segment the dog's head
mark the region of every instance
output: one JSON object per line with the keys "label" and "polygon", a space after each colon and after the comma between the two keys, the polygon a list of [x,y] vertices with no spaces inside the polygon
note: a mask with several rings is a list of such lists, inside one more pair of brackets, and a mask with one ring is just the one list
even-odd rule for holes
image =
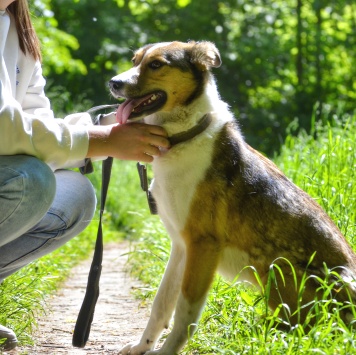
{"label": "dog's head", "polygon": [[112,78],[109,84],[112,95],[116,98],[123,98],[127,99],[118,109],[117,118],[120,123],[124,123],[128,120],[136,120],[157,112],[169,112],[178,106],[187,106],[201,95],[207,82],[210,69],[221,65],[220,55],[214,44],[210,42],[190,42],[186,43],[178,42],[162,43],[146,45],[136,52],[133,58],[133,68]]}

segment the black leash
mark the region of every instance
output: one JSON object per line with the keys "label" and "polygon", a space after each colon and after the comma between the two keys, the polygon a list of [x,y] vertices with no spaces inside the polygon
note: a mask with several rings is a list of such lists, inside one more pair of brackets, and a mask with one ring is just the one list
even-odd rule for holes
{"label": "black leash", "polygon": [[96,304],[99,294],[99,282],[102,268],[103,248],[102,218],[105,206],[106,199],[110,178],[111,169],[113,161],[113,158],[109,157],[102,164],[102,177],[101,200],[99,223],[94,255],[89,274],[86,292],[81,308],[79,312],[72,339],[72,345],[75,347],[84,348],[88,339],[93,318]]}
{"label": "black leash", "polygon": [[[110,180],[111,170],[114,158],[110,157],[102,162],[102,181],[101,192],[100,211],[97,237],[93,259],[89,273],[87,286],[85,296],[80,310],[78,316],[72,339],[72,345],[75,347],[84,348],[89,337],[91,326],[93,320],[96,303],[99,296],[100,290],[99,283],[102,269],[103,249],[103,243],[102,220]],[[90,159],[85,159],[85,165],[79,170],[84,174],[91,173],[93,170],[92,164]],[[118,107],[118,105],[102,105],[89,109],[88,113],[93,114],[102,109]],[[100,124],[100,114],[94,118],[92,117],[94,124]]]}

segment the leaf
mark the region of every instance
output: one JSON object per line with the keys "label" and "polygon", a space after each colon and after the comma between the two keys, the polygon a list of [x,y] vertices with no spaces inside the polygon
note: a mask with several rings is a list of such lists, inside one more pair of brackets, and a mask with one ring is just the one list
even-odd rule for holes
{"label": "leaf", "polygon": [[186,7],[187,6],[191,3],[191,0],[177,0],[177,5],[182,8]]}

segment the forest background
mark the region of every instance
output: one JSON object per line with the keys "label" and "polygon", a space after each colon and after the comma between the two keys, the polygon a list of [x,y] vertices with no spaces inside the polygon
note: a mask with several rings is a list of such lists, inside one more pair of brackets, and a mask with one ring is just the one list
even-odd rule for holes
{"label": "forest background", "polygon": [[44,73],[47,79],[47,93],[50,97],[57,118],[76,111],[84,111],[94,105],[114,103],[107,88],[107,82],[113,76],[129,68],[134,50],[148,43],[177,40],[206,40],[214,42],[220,51],[223,65],[214,71],[222,98],[228,102],[238,119],[247,140],[251,145],[269,155],[278,151],[287,133],[303,129],[310,130],[313,111],[316,120],[327,120],[337,113],[351,113],[355,110],[356,94],[356,3],[352,0],[137,0],[30,0],[31,10],[35,18],[35,26],[42,43]]}

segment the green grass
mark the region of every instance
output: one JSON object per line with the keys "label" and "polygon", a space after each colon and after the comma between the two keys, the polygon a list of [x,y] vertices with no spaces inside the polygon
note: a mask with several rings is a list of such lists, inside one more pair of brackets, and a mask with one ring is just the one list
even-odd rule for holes
{"label": "green grass", "polygon": [[351,243],[355,245],[354,238],[356,234],[355,230],[356,198],[356,149],[356,117],[347,116],[343,118],[334,117],[325,127],[318,124],[314,125],[313,129],[316,139],[304,132],[300,133],[298,137],[288,136],[279,156],[274,159],[276,163],[294,183],[298,185],[313,197],[324,209],[328,213]]}
{"label": "green grass", "polygon": [[[264,297],[246,285],[238,282],[231,284],[217,276],[212,288],[196,334],[189,341],[183,352],[187,354],[356,354],[356,336],[339,318],[337,310],[339,306],[331,299],[326,285],[324,290],[327,301],[314,303],[314,313],[318,318],[317,325],[307,332],[307,326],[300,325],[287,332],[276,330],[277,315],[266,311],[265,303],[269,285],[264,285]],[[318,201],[339,227],[351,244],[356,245],[355,187],[356,155],[356,117],[334,118],[328,126],[313,125],[313,136],[300,132],[297,137],[289,135],[279,155],[273,159],[286,175]],[[145,194],[140,189],[135,163],[129,162],[115,162],[108,198],[104,230],[106,240],[126,238],[137,241],[129,259],[133,275],[144,281],[145,287],[136,292],[136,296],[150,303],[154,296],[169,256],[170,240],[158,217],[149,215]],[[50,293],[57,288],[73,266],[92,251],[96,232],[96,220],[89,228],[63,248],[33,264],[7,279],[0,287],[0,324],[6,324],[14,328],[23,343],[30,342],[32,329],[38,313],[45,309],[45,303]],[[96,187],[100,186],[100,166],[91,178]],[[328,311],[330,303],[332,312]],[[270,276],[273,283],[272,270]]]}

